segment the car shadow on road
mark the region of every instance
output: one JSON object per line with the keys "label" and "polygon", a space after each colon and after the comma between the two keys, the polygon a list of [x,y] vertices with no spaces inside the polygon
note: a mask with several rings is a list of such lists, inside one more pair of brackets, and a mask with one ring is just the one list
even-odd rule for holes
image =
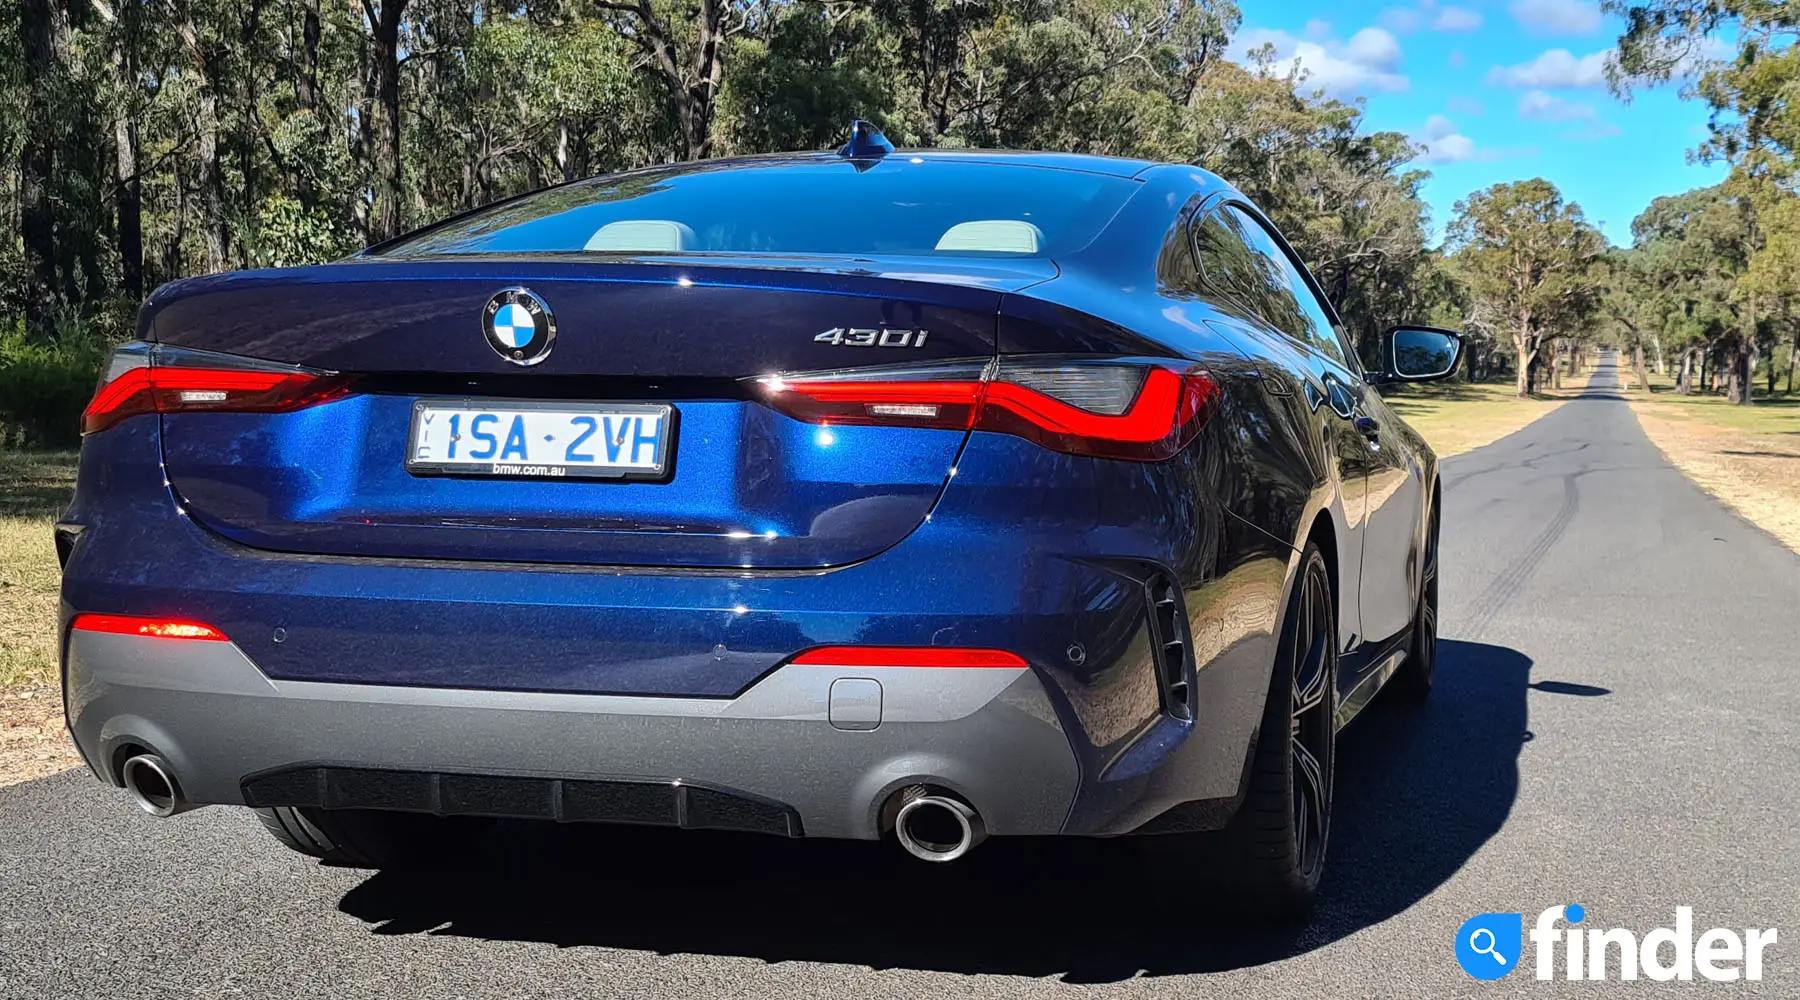
{"label": "car shadow on road", "polygon": [[1404,911],[1455,873],[1506,821],[1517,793],[1517,754],[1528,739],[1526,703],[1531,661],[1508,647],[1445,640],[1440,647],[1438,688],[1428,710],[1381,699],[1341,737],[1335,825],[1320,906],[1306,927],[1276,929],[1247,924],[1202,895],[1181,896],[1135,863],[1129,840],[995,839],[955,865],[927,866],[887,844],[791,841],[741,835],[520,825],[496,829],[452,870],[377,873],[346,893],[339,908],[385,934],[425,933],[641,950],[1037,977],[1056,975],[1069,982],[1112,982],[1137,976],[1204,972],[1262,964],[1317,948]]}

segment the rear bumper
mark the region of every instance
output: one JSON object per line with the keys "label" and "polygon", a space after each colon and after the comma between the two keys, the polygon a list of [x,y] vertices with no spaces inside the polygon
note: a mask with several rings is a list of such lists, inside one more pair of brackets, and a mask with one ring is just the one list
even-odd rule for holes
{"label": "rear bumper", "polygon": [[[1269,679],[1284,576],[1292,553],[1208,505],[1192,506],[1183,460],[1149,467],[1157,486],[1124,492],[1096,511],[1089,467],[1079,463],[1050,480],[1020,475],[1030,443],[994,436],[919,531],[878,557],[836,570],[800,573],[696,572],[291,555],[256,550],[215,537],[183,514],[157,463],[153,423],[135,419],[87,440],[71,523],[83,528],[65,554],[62,622],[71,731],[96,773],[116,783],[119,749],[138,745],[167,757],[186,796],[200,803],[277,804],[245,788],[273,775],[318,772],[282,785],[293,804],[355,805],[360,772],[402,776],[386,783],[397,804],[449,811],[464,776],[502,777],[483,793],[537,802],[505,813],[589,819],[567,805],[573,782],[657,786],[675,819],[694,818],[692,786],[789,811],[805,836],[876,837],[881,804],[894,789],[922,779],[965,794],[996,834],[1109,835],[1134,831],[1180,805],[1182,829],[1218,824],[1236,803]],[[798,650],[831,645],[949,646],[1006,649],[1031,664],[1023,669],[782,666]],[[67,632],[78,612],[194,618],[222,628],[231,644]],[[879,683],[883,714],[872,730],[834,727],[830,715],[833,682]],[[1172,648],[1184,658],[1193,714],[1173,715],[1159,673]],[[1154,579],[1183,579],[1182,599],[1153,616]]]}
{"label": "rear bumper", "polygon": [[[880,809],[896,791],[918,782],[948,787],[975,803],[994,834],[1061,833],[1078,785],[1077,761],[1039,680],[1027,669],[785,666],[733,699],[688,699],[409,688],[268,680],[234,644],[73,632],[68,645],[67,676],[71,730],[90,763],[116,784],[116,764],[133,748],[157,752],[169,762],[186,798],[202,804],[361,806],[747,829],[868,840],[881,834]],[[632,804],[596,804],[596,797],[633,796]],[[706,792],[671,794],[677,785]],[[483,784],[475,776],[516,780]]]}

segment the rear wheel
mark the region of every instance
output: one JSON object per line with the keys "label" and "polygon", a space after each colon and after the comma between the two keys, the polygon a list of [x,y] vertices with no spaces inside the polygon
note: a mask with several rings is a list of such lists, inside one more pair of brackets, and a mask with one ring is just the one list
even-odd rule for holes
{"label": "rear wheel", "polygon": [[281,843],[292,850],[337,865],[361,868],[388,868],[426,862],[443,855],[458,841],[458,835],[473,832],[442,818],[420,814],[363,810],[325,810],[312,807],[282,807],[254,809],[263,826]]}
{"label": "rear wheel", "polygon": [[1215,834],[1145,836],[1140,843],[1163,872],[1184,868],[1194,880],[1226,889],[1244,910],[1276,919],[1301,919],[1311,910],[1323,870],[1330,823],[1334,771],[1337,650],[1334,603],[1329,572],[1317,545],[1307,544],[1291,597],[1256,743],[1245,800],[1227,828]]}
{"label": "rear wheel", "polygon": [[1428,698],[1433,685],[1438,639],[1439,518],[1438,505],[1434,503],[1427,528],[1419,597],[1414,619],[1412,641],[1406,657],[1394,678],[1393,686],[1409,700],[1421,702]]}

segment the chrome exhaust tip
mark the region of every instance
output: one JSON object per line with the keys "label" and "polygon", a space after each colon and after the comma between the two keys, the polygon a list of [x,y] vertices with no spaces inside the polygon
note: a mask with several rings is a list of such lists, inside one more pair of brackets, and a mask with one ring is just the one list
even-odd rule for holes
{"label": "chrome exhaust tip", "polygon": [[167,818],[195,807],[183,798],[167,763],[157,755],[145,753],[128,758],[121,769],[121,779],[126,790],[138,807],[153,817]]}
{"label": "chrome exhaust tip", "polygon": [[895,817],[894,828],[899,843],[909,853],[922,860],[941,863],[959,859],[987,838],[987,830],[980,816],[972,806],[956,797],[920,786],[903,793],[902,804]]}

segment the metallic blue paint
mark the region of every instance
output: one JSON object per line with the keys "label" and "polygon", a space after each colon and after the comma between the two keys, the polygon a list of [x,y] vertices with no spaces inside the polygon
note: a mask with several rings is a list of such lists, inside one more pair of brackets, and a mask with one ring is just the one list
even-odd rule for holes
{"label": "metallic blue paint", "polygon": [[[354,683],[727,698],[802,649],[818,644],[961,645],[1015,650],[1044,681],[1083,778],[1064,833],[1217,827],[1236,810],[1299,552],[1310,532],[1344,522],[1345,491],[1363,488],[1328,447],[1331,431],[1291,356],[1268,350],[1198,285],[1186,227],[1231,189],[1198,169],[1081,157],[927,152],[925,157],[981,157],[1030,169],[1091,169],[1134,178],[1140,189],[1085,250],[1052,261],[699,257],[374,260],[183,281],[152,296],[139,326],[145,338],[361,374],[360,395],[292,414],[138,416],[86,439],[71,521],[83,525],[64,570],[63,627],[76,612],[187,616],[221,626],[271,677]],[[834,441],[745,397],[743,376],[894,361],[890,351],[854,359],[810,336],[832,327],[885,325],[933,331],[918,361],[1033,353],[1161,356],[1202,362],[1221,386],[1221,406],[1199,438],[1166,463],[1119,462],[1053,453],[1015,436],[875,427],[830,428]],[[399,467],[411,401],[447,394],[671,401],[680,415],[674,477],[662,485],[412,478]],[[488,350],[477,323],[481,302],[505,285],[530,286],[557,311],[559,345],[543,366],[523,374]],[[1198,715],[1182,722],[1161,708],[1147,636],[1149,579],[1173,579],[1184,599]],[[1375,400],[1369,404],[1408,475],[1435,478],[1430,451]],[[1329,552],[1337,587],[1355,606],[1356,566],[1405,554]],[[1405,544],[1407,531],[1382,531],[1380,544]]]}
{"label": "metallic blue paint", "polygon": [[195,520],[237,543],[279,551],[372,556],[556,563],[744,568],[816,568],[864,560],[899,541],[921,523],[942,489],[967,434],[961,431],[847,426],[824,428],[796,421],[757,403],[730,400],[678,401],[672,476],[667,482],[598,482],[589,480],[483,478],[413,475],[403,467],[412,398],[370,393],[287,414],[178,414],[165,416],[165,454],[174,488]]}

